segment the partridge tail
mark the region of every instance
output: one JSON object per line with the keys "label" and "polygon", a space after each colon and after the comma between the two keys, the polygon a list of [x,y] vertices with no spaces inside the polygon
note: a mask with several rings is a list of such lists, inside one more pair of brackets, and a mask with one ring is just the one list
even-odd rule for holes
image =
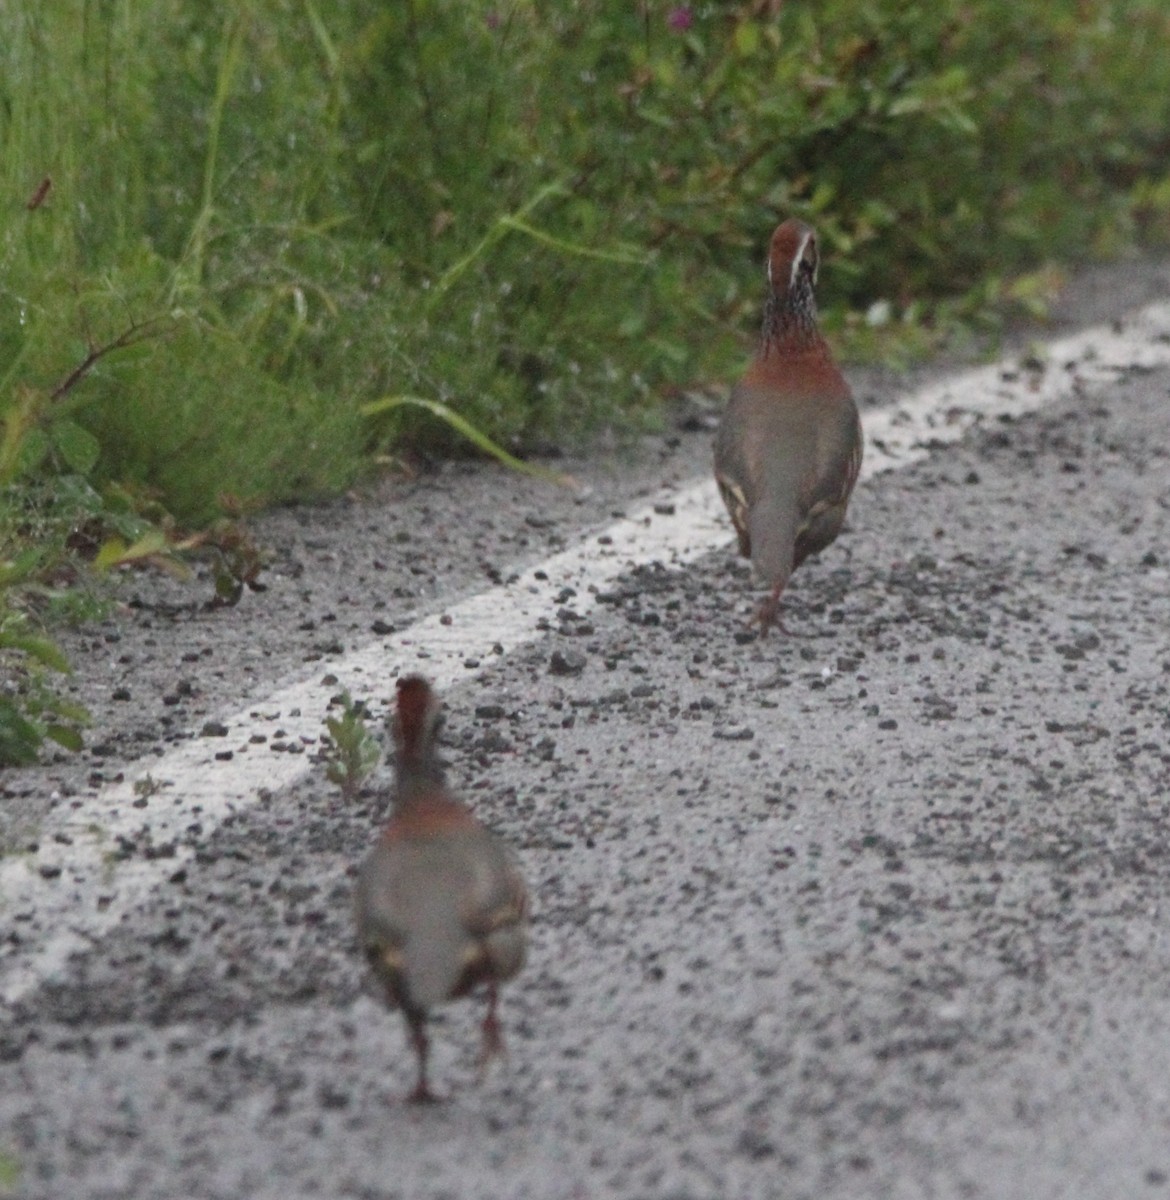
{"label": "partridge tail", "polygon": [[751,557],[754,568],[761,581],[774,588],[782,590],[793,570],[798,521],[795,505],[789,500],[765,496],[758,501],[751,511],[750,522]]}
{"label": "partridge tail", "polygon": [[454,916],[432,913],[429,919],[413,928],[404,950],[405,972],[412,1001],[425,1009],[447,1000],[455,989],[463,970],[467,936]]}

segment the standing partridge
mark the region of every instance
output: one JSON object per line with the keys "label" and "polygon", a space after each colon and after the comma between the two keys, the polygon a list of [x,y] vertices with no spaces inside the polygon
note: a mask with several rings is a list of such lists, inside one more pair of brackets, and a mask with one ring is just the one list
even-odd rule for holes
{"label": "standing partridge", "polygon": [[716,480],[738,535],[739,549],[771,591],[757,610],[762,636],[776,619],[781,595],[792,573],[808,555],[826,548],[838,535],[860,467],[863,443],[859,416],[849,388],[817,326],[814,288],[819,263],[815,231],[801,220],[789,219],[778,226],[771,239],[767,269],[768,285],[761,339],[755,359],[732,391],[714,446]]}
{"label": "standing partridge", "polygon": [[435,742],[440,718],[438,700],[425,678],[414,676],[398,680],[395,731],[397,750],[394,808],[390,821],[359,872],[355,897],[356,919],[361,946],[392,1007],[402,1009],[418,1064],[417,1084],[408,1099],[417,1103],[434,1101],[427,1078],[427,1014],[431,1006],[466,995],[479,984],[486,985],[488,1007],[483,1026],[481,1068],[504,1049],[497,1013],[497,987],[520,971],[526,954],[527,893],[509,852],[447,789]]}

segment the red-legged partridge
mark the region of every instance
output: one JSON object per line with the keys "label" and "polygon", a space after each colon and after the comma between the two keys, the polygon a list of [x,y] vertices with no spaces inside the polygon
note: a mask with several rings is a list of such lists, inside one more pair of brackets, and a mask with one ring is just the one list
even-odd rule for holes
{"label": "red-legged partridge", "polygon": [[521,970],[526,954],[527,892],[507,847],[484,828],[448,790],[437,754],[438,700],[427,681],[415,676],[398,681],[396,730],[397,754],[393,815],[360,871],[354,900],[360,944],[392,1007],[402,1009],[418,1064],[417,1083],[409,1099],[416,1102],[434,1101],[427,1077],[428,1054],[427,1013],[433,1006],[464,996],[480,984],[486,987],[488,1007],[483,1026],[481,1066],[504,1049],[496,1007],[498,986]]}
{"label": "red-legged partridge", "polygon": [[840,531],[861,463],[863,442],[858,412],[849,388],[817,326],[814,290],[819,263],[815,230],[800,220],[788,219],[773,232],[768,259],[768,289],[761,340],[754,361],[732,391],[714,446],[716,479],[738,535],[739,551],[751,559],[755,572],[771,590],[757,611],[762,633],[776,620],[780,598],[792,572],[809,556],[827,547]]}

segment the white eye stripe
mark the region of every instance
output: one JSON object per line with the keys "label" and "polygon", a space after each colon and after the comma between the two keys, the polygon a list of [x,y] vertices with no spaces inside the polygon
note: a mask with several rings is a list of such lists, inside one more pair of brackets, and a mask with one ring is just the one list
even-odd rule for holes
{"label": "white eye stripe", "polygon": [[795,245],[791,254],[782,253],[781,248],[788,239],[780,239],[780,235],[789,231],[784,225],[776,231],[765,262],[766,276],[770,291],[776,291],[775,270],[778,261],[783,257],[789,257],[789,277],[787,290],[791,293],[799,290],[799,274],[803,265],[810,267],[811,282],[815,285],[817,281],[819,262],[815,230],[796,222],[790,222],[798,227],[790,231],[796,238]]}
{"label": "white eye stripe", "polygon": [[[810,229],[803,236],[797,247],[792,263],[790,281],[790,289],[795,287],[799,270],[804,260],[806,250],[813,239],[813,233]],[[816,255],[815,247],[812,254],[813,268],[813,281],[816,281]]]}

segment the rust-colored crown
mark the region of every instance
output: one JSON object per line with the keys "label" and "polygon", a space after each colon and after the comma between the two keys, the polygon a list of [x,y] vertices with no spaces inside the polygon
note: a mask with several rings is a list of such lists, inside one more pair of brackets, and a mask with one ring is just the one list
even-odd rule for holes
{"label": "rust-colored crown", "polygon": [[768,261],[768,277],[772,288],[778,292],[789,293],[799,286],[802,273],[810,284],[815,284],[819,262],[816,234],[812,227],[797,218],[790,218],[778,226],[771,238]]}
{"label": "rust-colored crown", "polygon": [[397,680],[397,714],[396,733],[400,756],[407,761],[418,761],[427,757],[431,749],[439,708],[438,699],[428,681],[421,676],[413,675]]}
{"label": "rust-colored crown", "polygon": [[820,336],[817,329],[814,287],[818,273],[819,259],[816,234],[812,227],[797,218],[790,218],[778,226],[772,235],[767,263],[768,291],[765,303],[760,355],[765,360],[774,346],[785,345],[792,349],[814,347],[820,348]]}

